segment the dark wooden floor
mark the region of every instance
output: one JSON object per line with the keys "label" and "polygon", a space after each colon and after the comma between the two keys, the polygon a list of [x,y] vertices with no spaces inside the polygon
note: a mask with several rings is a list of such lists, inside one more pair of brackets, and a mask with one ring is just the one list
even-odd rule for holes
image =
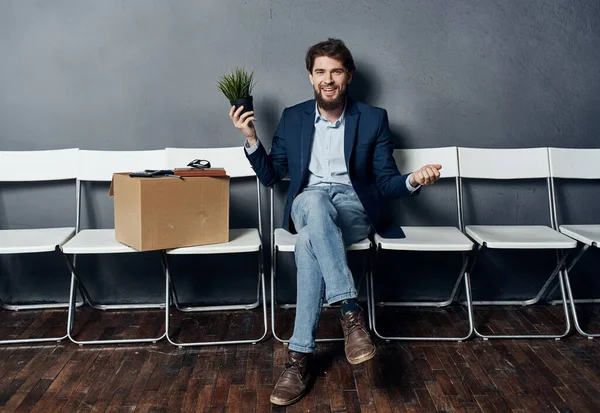
{"label": "dark wooden floor", "polygon": [[[280,408],[269,404],[270,391],[285,364],[286,348],[271,338],[256,345],[195,347],[180,349],[163,341],[154,345],[81,347],[68,342],[21,346],[0,346],[0,412],[13,412],[311,412],[600,412],[600,348],[598,342],[574,335],[564,340],[492,341],[471,340],[461,343],[405,343],[377,341],[378,351],[376,359],[354,367],[345,361],[341,343],[320,345],[317,354],[316,379],[309,394],[296,405]],[[205,336],[211,338],[259,335],[261,317],[253,311],[220,315],[172,315],[172,332],[184,341]],[[76,323],[77,337],[91,339],[158,333],[163,323],[160,312],[143,312],[136,315],[115,312],[103,313],[85,309]],[[465,321],[464,311],[459,309],[385,311],[381,317],[381,329],[389,331],[391,321],[401,321],[395,329],[415,334],[449,333]],[[478,311],[478,322],[486,321],[495,333],[527,327],[536,331],[556,331],[561,318],[560,307],[537,307],[533,308],[514,308],[508,311]],[[14,330],[22,337],[38,334],[60,334],[64,329],[64,311],[15,313],[1,311],[0,328],[6,339]],[[330,309],[322,319],[321,331],[340,334],[336,310]],[[285,309],[278,321],[281,336],[288,337],[293,323],[293,312]],[[588,328],[600,328],[595,321]]]}

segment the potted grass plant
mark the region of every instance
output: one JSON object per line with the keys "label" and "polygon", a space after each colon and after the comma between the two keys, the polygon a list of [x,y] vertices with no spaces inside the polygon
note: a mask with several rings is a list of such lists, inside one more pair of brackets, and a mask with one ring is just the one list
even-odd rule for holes
{"label": "potted grass plant", "polygon": [[229,101],[231,105],[236,107],[244,106],[243,113],[253,110],[253,98],[251,94],[253,88],[255,84],[254,77],[254,72],[249,72],[244,68],[237,68],[229,73],[223,75],[218,79],[217,86]]}

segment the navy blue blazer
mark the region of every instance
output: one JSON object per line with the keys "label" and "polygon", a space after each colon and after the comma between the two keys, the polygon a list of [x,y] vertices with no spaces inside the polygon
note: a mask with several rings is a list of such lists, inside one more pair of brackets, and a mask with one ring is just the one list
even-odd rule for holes
{"label": "navy blue blazer", "polygon": [[[412,195],[405,185],[408,174],[402,175],[397,168],[393,155],[394,145],[391,139],[387,113],[384,109],[372,107],[348,98],[345,115],[344,152],[346,164],[351,182],[359,198],[374,229],[382,236],[393,238],[404,238],[401,228],[393,226],[390,220],[383,216],[381,205],[384,197],[395,198]],[[262,143],[256,151],[247,156],[260,181],[266,186],[271,186],[279,182],[289,173],[290,182],[282,225],[287,231],[296,232],[290,219],[292,202],[305,186],[308,178],[308,169],[311,153],[315,114],[315,100],[309,100],[284,110],[273,139],[270,154],[267,154]]]}

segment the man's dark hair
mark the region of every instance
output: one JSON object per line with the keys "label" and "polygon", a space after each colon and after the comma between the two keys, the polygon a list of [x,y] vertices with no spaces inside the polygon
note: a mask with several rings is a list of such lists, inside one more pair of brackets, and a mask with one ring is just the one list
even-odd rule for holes
{"label": "man's dark hair", "polygon": [[306,58],[306,67],[308,71],[312,73],[313,66],[316,58],[322,56],[326,56],[341,61],[348,72],[354,72],[355,68],[354,60],[350,51],[345,45],[343,41],[339,39],[329,38],[328,40],[315,44],[307,51]]}

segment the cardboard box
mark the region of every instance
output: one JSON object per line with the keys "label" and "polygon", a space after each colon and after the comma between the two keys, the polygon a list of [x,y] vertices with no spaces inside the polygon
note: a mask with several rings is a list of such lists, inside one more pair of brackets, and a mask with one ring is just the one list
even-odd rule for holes
{"label": "cardboard box", "polygon": [[115,235],[117,240],[140,251],[156,250],[228,242],[229,238],[229,176],[215,177],[188,177],[181,179],[170,177],[137,178],[129,177],[128,173],[118,173],[113,175],[109,196],[114,196]]}

